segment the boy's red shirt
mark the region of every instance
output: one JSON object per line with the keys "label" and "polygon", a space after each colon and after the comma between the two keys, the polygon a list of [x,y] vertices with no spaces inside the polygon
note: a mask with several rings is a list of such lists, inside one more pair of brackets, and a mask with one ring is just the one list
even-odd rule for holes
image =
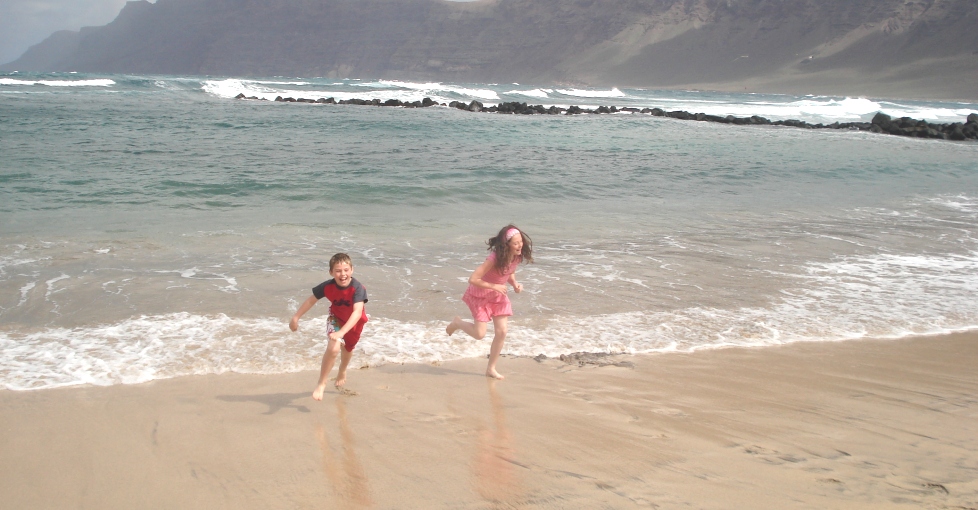
{"label": "boy's red shirt", "polygon": [[[333,278],[320,284],[312,289],[313,295],[318,299],[328,298],[331,303],[330,313],[345,324],[353,313],[353,304],[359,302],[366,303],[368,300],[366,290],[356,278],[351,278],[351,282],[346,288],[340,288]],[[368,321],[365,308],[357,324],[357,329]]]}

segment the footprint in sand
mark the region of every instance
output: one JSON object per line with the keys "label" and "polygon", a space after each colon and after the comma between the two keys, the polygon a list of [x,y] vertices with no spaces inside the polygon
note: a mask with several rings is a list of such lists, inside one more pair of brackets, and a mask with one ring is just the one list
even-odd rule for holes
{"label": "footprint in sand", "polygon": [[340,387],[342,388],[337,388],[337,390],[341,395],[353,397],[351,396],[358,396],[359,394],[358,392],[348,389],[344,387]]}

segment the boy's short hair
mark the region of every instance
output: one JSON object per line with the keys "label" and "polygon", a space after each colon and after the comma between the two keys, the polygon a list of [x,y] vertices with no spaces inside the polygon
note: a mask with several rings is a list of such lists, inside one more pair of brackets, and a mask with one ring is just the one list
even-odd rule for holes
{"label": "boy's short hair", "polygon": [[329,262],[329,271],[332,271],[336,264],[341,263],[345,263],[349,264],[352,269],[353,266],[352,261],[349,255],[345,253],[337,253],[332,256]]}

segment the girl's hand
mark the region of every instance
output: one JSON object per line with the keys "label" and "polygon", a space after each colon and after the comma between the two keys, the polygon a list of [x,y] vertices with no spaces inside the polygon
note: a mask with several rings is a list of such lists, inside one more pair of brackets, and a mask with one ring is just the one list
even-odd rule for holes
{"label": "girl's hand", "polygon": [[516,293],[520,293],[521,292],[523,288],[522,284],[518,283],[514,283],[514,285],[513,286]]}
{"label": "girl's hand", "polygon": [[298,319],[297,317],[293,317],[289,323],[289,327],[293,332],[297,331],[298,327]]}
{"label": "girl's hand", "polygon": [[507,293],[507,288],[505,284],[496,284],[492,286],[493,289],[500,293],[505,294]]}

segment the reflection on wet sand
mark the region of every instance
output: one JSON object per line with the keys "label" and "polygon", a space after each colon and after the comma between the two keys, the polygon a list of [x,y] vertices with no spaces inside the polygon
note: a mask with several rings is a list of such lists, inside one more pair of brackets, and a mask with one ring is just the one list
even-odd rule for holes
{"label": "reflection on wet sand", "polygon": [[326,507],[333,508],[364,508],[372,505],[367,477],[355,451],[355,440],[348,422],[344,398],[336,398],[336,402],[338,426],[340,434],[340,443],[339,448],[342,452],[341,459],[337,459],[326,432],[326,428],[321,424],[317,424],[316,431],[316,436],[323,454],[323,470],[337,500],[332,502]]}
{"label": "reflection on wet sand", "polygon": [[521,465],[514,460],[515,452],[512,447],[511,436],[507,427],[503,403],[496,388],[497,381],[489,380],[488,385],[492,418],[492,427],[480,426],[477,436],[476,454],[473,464],[473,475],[477,491],[485,501],[499,505],[508,505],[517,502],[522,495],[522,490],[515,470]]}

